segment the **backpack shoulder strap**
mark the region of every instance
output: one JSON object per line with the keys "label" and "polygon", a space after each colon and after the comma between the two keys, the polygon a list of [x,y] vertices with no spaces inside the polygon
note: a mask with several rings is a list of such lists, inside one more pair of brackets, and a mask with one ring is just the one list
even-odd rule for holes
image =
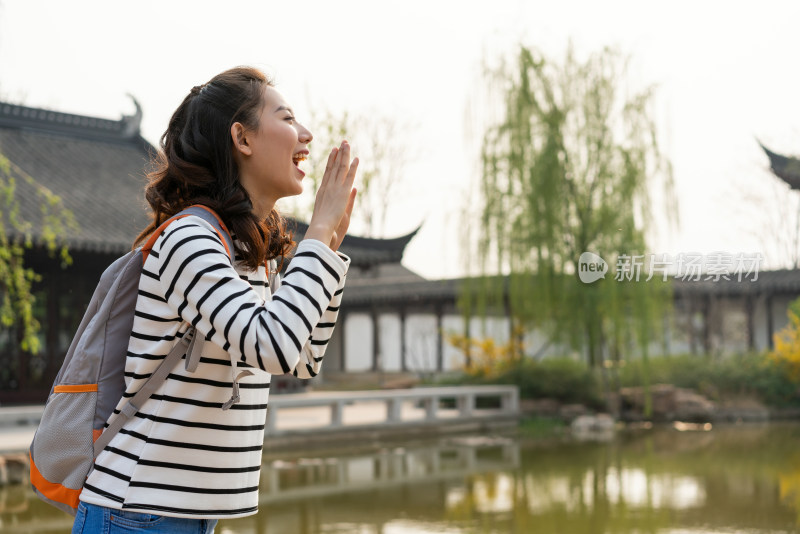
{"label": "backpack shoulder strap", "polygon": [[229,231],[219,216],[212,210],[205,205],[195,204],[177,213],[162,223],[150,236],[142,248],[142,262],[146,260],[156,241],[170,223],[190,215],[198,216],[207,222],[213,227],[220,238],[224,246],[232,264],[234,263],[234,250],[233,241]]}
{"label": "backpack shoulder strap", "polygon": [[[119,415],[103,432],[94,444],[95,458],[105,448],[124,425],[165,381],[171,370],[175,368],[179,361],[186,355],[186,369],[192,372],[196,369],[202,351],[203,339],[196,331],[192,325],[184,336],[173,348],[156,370],[137,393],[122,407]],[[210,208],[200,205],[193,205],[172,216],[158,227],[148,239],[146,243],[142,248],[142,264],[143,264],[157,239],[171,222],[190,215],[195,215],[210,223],[221,239],[232,264],[234,263],[234,251],[233,242],[229,231],[219,216]]]}
{"label": "backpack shoulder strap", "polygon": [[94,443],[94,456],[97,457],[111,441],[129,419],[133,417],[144,404],[166,380],[170,373],[187,352],[189,346],[197,335],[195,329],[191,328],[173,348],[156,370],[140,389],[121,409],[118,415],[100,435]]}
{"label": "backpack shoulder strap", "polygon": [[[199,217],[210,224],[215,230],[225,247],[232,264],[234,264],[234,248],[232,238],[224,223],[218,215],[211,209],[203,205],[197,204],[183,210],[170,219],[172,220],[190,215]],[[186,370],[190,372],[194,372],[198,365],[201,356],[204,339],[199,335],[194,335],[188,349],[185,366]]]}
{"label": "backpack shoulder strap", "polygon": [[234,248],[231,235],[221,218],[212,210],[206,206],[197,204],[185,209],[175,216],[174,218],[181,216],[192,215],[197,216],[211,224],[221,239],[230,259],[233,264],[234,260]]}

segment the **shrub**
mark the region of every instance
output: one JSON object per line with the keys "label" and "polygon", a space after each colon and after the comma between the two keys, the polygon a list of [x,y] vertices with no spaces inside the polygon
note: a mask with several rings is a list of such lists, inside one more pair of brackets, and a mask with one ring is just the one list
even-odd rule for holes
{"label": "shrub", "polygon": [[[713,400],[745,396],[754,397],[771,406],[800,406],[800,298],[790,307],[790,316],[796,319],[776,337],[776,350],[770,353],[749,353],[720,357],[690,354],[654,357],[649,358],[647,369],[642,359],[630,359],[608,371],[609,386],[612,391],[619,387],[631,387],[640,386],[647,382],[651,384],[671,384],[677,387],[693,389]],[[452,335],[449,342],[472,356],[472,365],[464,368],[461,375],[448,379],[448,383],[467,384],[509,384],[518,385],[522,399],[551,398],[563,403],[581,403],[591,407],[603,407],[603,398],[599,370],[593,370],[584,363],[566,357],[554,357],[537,360],[525,357],[521,336],[512,336],[512,341],[499,345],[490,339],[479,339]],[[780,334],[787,344],[791,341],[793,345],[779,345]],[[645,372],[650,379],[645,381]]]}
{"label": "shrub", "polygon": [[524,399],[551,398],[563,403],[580,403],[595,407],[602,406],[602,396],[596,375],[586,364],[567,358],[552,358],[536,361],[525,357],[512,365],[504,365],[499,369],[489,372],[484,368],[472,373],[467,372],[450,378],[446,382],[456,384],[507,384],[519,386],[520,397]]}
{"label": "shrub", "polygon": [[790,303],[787,313],[790,322],[781,330],[774,335],[774,348],[768,355],[771,360],[781,367],[794,383],[800,383],[800,299],[797,299]]}
{"label": "shrub", "polygon": [[517,383],[520,388],[520,394],[522,398],[552,398],[564,403],[582,403],[590,405],[599,405],[601,397],[596,376],[585,363],[575,361],[568,358],[551,358],[538,361],[526,360],[518,368],[505,373],[506,383]]}
{"label": "shrub", "polygon": [[[684,355],[653,357],[649,359],[649,375],[651,384],[661,383],[672,384],[678,387],[694,389],[714,400],[744,396],[756,397],[768,405],[781,406],[800,404],[800,398],[797,394],[798,389],[780,363],[775,361],[764,353],[747,353],[714,358],[704,355]],[[622,387],[638,386],[643,383],[644,370],[642,360],[630,360],[619,371],[619,382]]]}

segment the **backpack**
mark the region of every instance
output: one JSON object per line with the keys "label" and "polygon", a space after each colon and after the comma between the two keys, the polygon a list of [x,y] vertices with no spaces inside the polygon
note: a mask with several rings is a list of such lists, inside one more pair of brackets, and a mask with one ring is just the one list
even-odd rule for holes
{"label": "backpack", "polygon": [[[39,424],[30,447],[30,479],[35,493],[43,500],[71,514],[76,514],[82,487],[94,464],[94,460],[122,427],[163,383],[182,358],[186,355],[186,369],[193,372],[198,364],[204,339],[191,326],[140,390],[122,408],[120,413],[108,427],[103,428],[125,391],[124,371],[129,340],[132,328],[140,278],[144,263],[157,238],[172,221],[191,215],[198,216],[213,226],[220,236],[233,264],[233,242],[227,229],[217,215],[206,206],[194,205],[173,216],[156,229],[143,247],[130,251],[107,268],[102,275],[51,389]],[[238,401],[238,385],[234,379],[234,394],[223,409]]]}

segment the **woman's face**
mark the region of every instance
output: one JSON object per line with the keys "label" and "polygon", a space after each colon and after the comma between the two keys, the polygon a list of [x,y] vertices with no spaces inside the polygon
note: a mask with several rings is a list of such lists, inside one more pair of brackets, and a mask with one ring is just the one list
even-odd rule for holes
{"label": "woman's face", "polygon": [[280,93],[269,85],[265,90],[263,104],[257,130],[245,132],[249,154],[243,151],[238,159],[241,182],[255,205],[271,208],[278,199],[303,193],[302,180],[305,174],[297,165],[308,157],[307,145],[312,141],[312,133],[297,121],[291,108]]}

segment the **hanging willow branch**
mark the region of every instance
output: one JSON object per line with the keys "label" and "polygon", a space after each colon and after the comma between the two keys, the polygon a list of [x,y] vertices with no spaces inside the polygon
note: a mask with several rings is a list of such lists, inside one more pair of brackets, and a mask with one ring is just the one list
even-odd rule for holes
{"label": "hanging willow branch", "polygon": [[[535,51],[522,46],[513,61],[485,73],[495,89],[494,104],[502,103],[499,119],[486,130],[483,143],[481,182],[481,204],[476,255],[483,260],[481,276],[468,283],[459,303],[471,313],[495,309],[507,310],[516,326],[545,333],[549,341],[574,350],[585,350],[589,364],[600,365],[605,357],[620,358],[635,347],[646,356],[647,345],[655,338],[671,299],[667,285],[657,279],[622,282],[613,280],[618,257],[646,253],[645,229],[651,220],[650,186],[660,177],[669,196],[672,187],[671,168],[658,147],[654,123],[648,111],[653,95],[652,87],[632,95],[625,94],[626,63],[616,52],[606,49],[579,63],[570,48],[562,65],[551,61]],[[578,258],[587,251],[600,255],[610,266],[606,278],[587,285],[578,280]],[[491,276],[492,269],[498,270],[506,276]]]}
{"label": "hanging willow branch", "polygon": [[[0,154],[0,298],[0,323],[4,328],[17,327],[20,331],[19,337],[21,349],[33,354],[37,354],[41,346],[37,336],[40,326],[33,312],[35,299],[32,293],[33,284],[41,278],[24,263],[25,251],[37,244],[43,245],[53,257],[58,256],[62,265],[69,265],[71,261],[65,241],[66,236],[77,231],[77,225],[71,212],[64,207],[59,197]],[[39,221],[26,220],[21,214],[20,195],[18,179],[27,191],[32,191],[39,208]],[[34,240],[34,229],[38,238]]]}

